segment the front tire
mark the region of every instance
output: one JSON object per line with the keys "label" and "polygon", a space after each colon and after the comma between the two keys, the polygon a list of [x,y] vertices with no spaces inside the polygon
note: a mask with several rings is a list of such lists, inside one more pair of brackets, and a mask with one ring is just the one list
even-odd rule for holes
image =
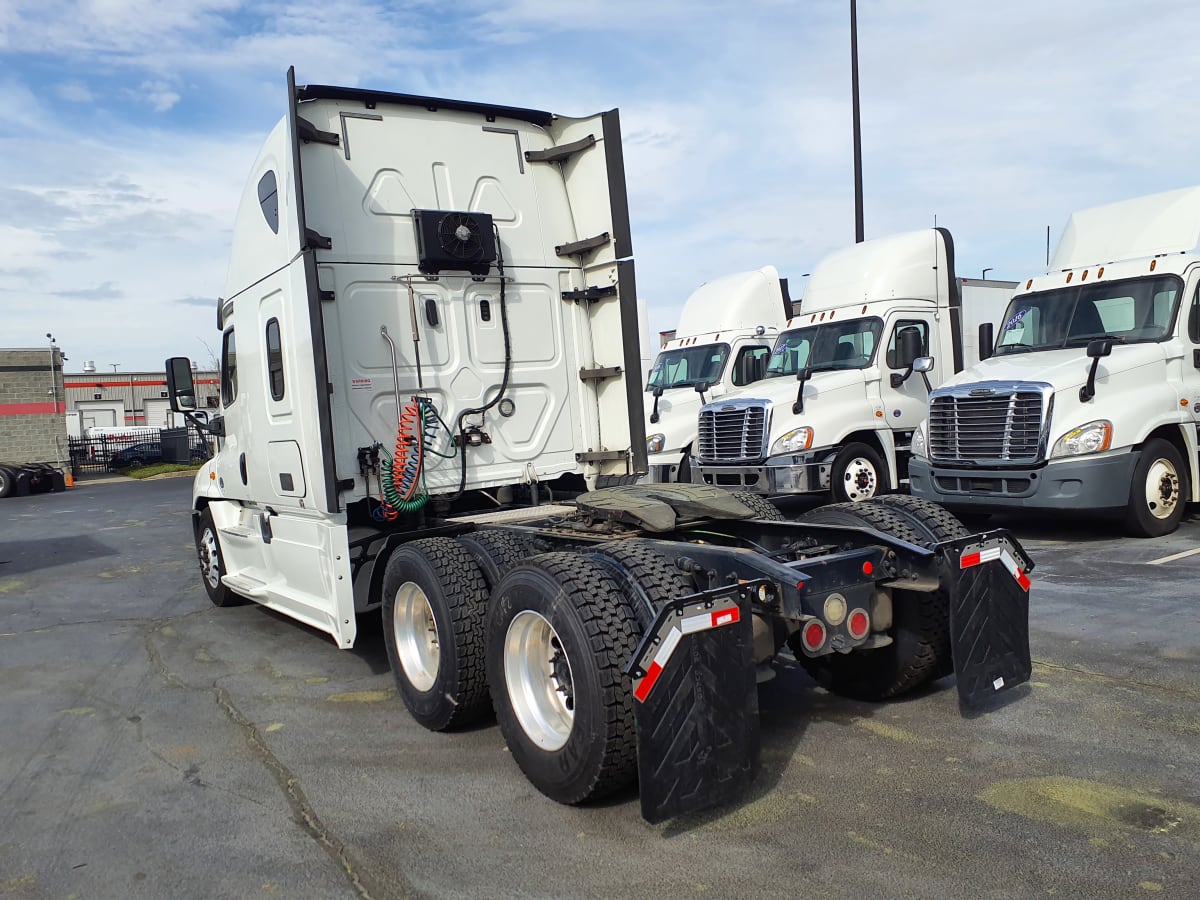
{"label": "front tire", "polygon": [[218,607],[230,607],[244,604],[249,601],[230,590],[221,580],[226,572],[217,532],[210,510],[206,508],[200,514],[196,536],[196,543],[203,583],[211,602]]}
{"label": "front tire", "polygon": [[382,617],[388,657],[397,689],[414,720],[431,731],[441,731],[469,724],[487,713],[489,702],[485,670],[483,627],[487,595],[485,578],[465,547],[451,538],[428,538],[405,544],[391,554],[384,573]]}
{"label": "front tire", "polygon": [[601,798],[629,785],[636,777],[636,740],[630,684],[623,671],[636,649],[638,631],[631,610],[618,586],[599,564],[578,553],[559,552],[540,555],[508,572],[493,593],[487,619],[487,669],[498,722],[514,760],[537,790],[563,804],[577,804]]}
{"label": "front tire", "polygon": [[888,479],[886,469],[878,452],[867,444],[855,442],[846,446],[836,456],[830,470],[830,491],[835,502],[858,502],[871,499],[887,491]]}
{"label": "front tire", "polygon": [[1187,471],[1182,458],[1175,446],[1166,440],[1154,438],[1144,444],[1133,474],[1125,519],[1126,529],[1130,535],[1138,537],[1159,537],[1175,531],[1181,522],[1190,492]]}

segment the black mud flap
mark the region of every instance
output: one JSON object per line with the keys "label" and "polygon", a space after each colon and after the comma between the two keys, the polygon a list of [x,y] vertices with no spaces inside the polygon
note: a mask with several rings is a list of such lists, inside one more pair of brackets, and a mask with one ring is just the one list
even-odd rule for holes
{"label": "black mud flap", "polygon": [[1001,529],[940,545],[948,572],[956,574],[956,583],[950,597],[950,626],[952,654],[959,696],[964,706],[974,709],[984,707],[992,697],[1029,680],[1031,673],[1028,620],[1030,582],[1028,573],[1034,565],[1014,537]]}
{"label": "black mud flap", "polygon": [[750,591],[757,589],[758,581],[713,590],[672,601],[661,610],[644,637],[627,670],[633,682],[642,817],[652,823],[726,803],[743,795],[758,769],[760,750],[756,674],[753,660]]}

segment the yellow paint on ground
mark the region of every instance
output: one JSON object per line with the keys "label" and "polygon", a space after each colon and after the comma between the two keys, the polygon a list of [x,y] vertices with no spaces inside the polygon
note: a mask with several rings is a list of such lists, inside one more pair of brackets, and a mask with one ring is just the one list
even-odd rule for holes
{"label": "yellow paint on ground", "polygon": [[169,760],[174,761],[178,761],[186,759],[195,754],[195,747],[192,745],[182,745],[166,750],[163,755]]}
{"label": "yellow paint on ground", "polygon": [[1031,681],[1029,683],[1031,687],[1043,688],[1047,688],[1051,686],[1049,683],[1038,681]]}
{"label": "yellow paint on ground", "polygon": [[304,679],[306,684],[311,684],[313,685],[327,683],[330,679],[324,676],[312,676]]}
{"label": "yellow paint on ground", "polygon": [[979,795],[979,799],[1000,810],[1061,827],[1082,831],[1097,838],[1116,833],[1140,831],[1157,834],[1200,835],[1200,807],[1180,801],[1158,796],[1152,792],[1064,776],[1051,776],[1004,781],[992,786]]}
{"label": "yellow paint on ground", "polygon": [[196,661],[208,663],[214,661],[214,659],[204,648],[200,648],[195,652],[194,657]]}
{"label": "yellow paint on ground", "polygon": [[273,723],[264,729],[266,733],[272,733],[276,732],[280,730],[284,727],[284,723]]}
{"label": "yellow paint on ground", "polygon": [[17,579],[5,579],[0,581],[0,594],[11,592],[24,588],[26,584],[23,580]]}
{"label": "yellow paint on ground", "polygon": [[177,636],[177,633],[173,627],[169,625],[160,628],[159,633],[163,636],[169,638],[173,638]]}
{"label": "yellow paint on ground", "polygon": [[853,724],[876,735],[895,741],[916,746],[932,746],[934,742],[917,734],[896,726],[869,719],[854,719]]}
{"label": "yellow paint on ground", "polygon": [[393,693],[393,689],[389,689],[348,692],[330,695],[325,699],[329,702],[351,702],[366,703],[381,702],[389,699]]}
{"label": "yellow paint on ground", "polygon": [[98,577],[107,579],[120,578],[142,573],[142,568],[137,566],[130,566],[117,569],[99,572]]}
{"label": "yellow paint on ground", "polygon": [[37,883],[36,875],[27,874],[0,882],[0,895],[12,893],[35,887]]}
{"label": "yellow paint on ground", "polygon": [[75,708],[65,709],[60,712],[65,714],[77,716],[89,716],[94,714],[96,710],[92,707],[79,707]]}
{"label": "yellow paint on ground", "polygon": [[1163,885],[1159,883],[1148,881],[1144,881],[1139,884],[1139,887],[1143,890],[1154,892],[1161,892],[1163,889]]}

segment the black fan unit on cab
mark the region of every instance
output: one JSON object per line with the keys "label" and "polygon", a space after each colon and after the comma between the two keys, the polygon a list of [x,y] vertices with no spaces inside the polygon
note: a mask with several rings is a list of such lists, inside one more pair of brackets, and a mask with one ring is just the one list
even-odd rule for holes
{"label": "black fan unit on cab", "polygon": [[418,255],[418,268],[422,273],[435,274],[445,270],[466,271],[478,276],[487,275],[496,257],[495,238],[491,215],[487,213],[414,209],[412,213],[415,225]]}

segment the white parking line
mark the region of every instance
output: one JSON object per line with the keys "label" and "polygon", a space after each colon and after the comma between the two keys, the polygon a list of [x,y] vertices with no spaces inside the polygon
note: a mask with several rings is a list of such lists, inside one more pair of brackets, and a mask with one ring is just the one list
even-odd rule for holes
{"label": "white parking line", "polygon": [[1147,564],[1156,565],[1162,564],[1198,554],[1200,554],[1200,547],[1152,560]]}

